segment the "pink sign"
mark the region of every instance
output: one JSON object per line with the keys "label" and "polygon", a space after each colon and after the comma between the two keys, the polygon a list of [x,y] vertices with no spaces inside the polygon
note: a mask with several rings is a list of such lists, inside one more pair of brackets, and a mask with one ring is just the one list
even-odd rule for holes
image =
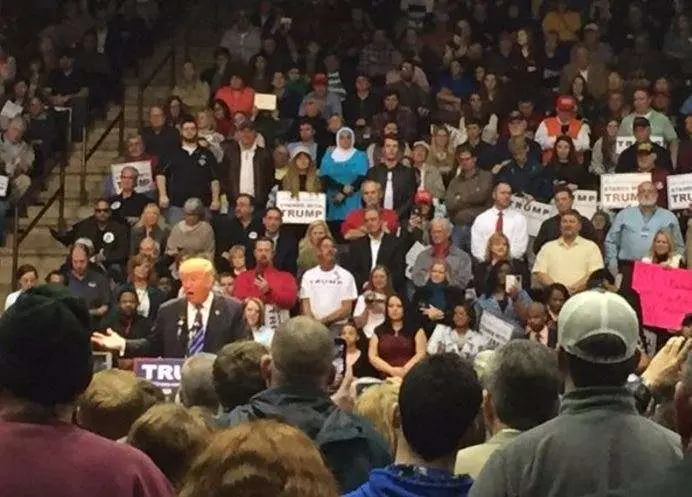
{"label": "pink sign", "polygon": [[637,291],[640,297],[644,325],[668,329],[676,331],[680,329],[683,318],[686,314],[692,312],[692,270],[665,268],[659,265],[635,262],[632,285],[633,289]]}

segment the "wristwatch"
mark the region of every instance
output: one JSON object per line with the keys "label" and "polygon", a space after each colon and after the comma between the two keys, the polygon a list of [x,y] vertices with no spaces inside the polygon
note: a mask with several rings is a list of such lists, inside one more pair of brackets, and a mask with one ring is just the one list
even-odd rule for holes
{"label": "wristwatch", "polygon": [[640,376],[632,374],[627,379],[626,387],[634,396],[637,409],[641,414],[645,413],[651,402],[654,397],[652,392]]}

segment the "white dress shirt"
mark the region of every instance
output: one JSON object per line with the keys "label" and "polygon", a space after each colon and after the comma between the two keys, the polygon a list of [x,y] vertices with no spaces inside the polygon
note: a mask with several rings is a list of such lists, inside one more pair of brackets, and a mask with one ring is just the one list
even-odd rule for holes
{"label": "white dress shirt", "polygon": [[371,265],[370,270],[374,269],[377,264],[377,257],[381,246],[383,233],[382,235],[381,233],[379,239],[374,238],[373,236],[369,235],[370,241],[371,261]]}
{"label": "white dress shirt", "polygon": [[[509,240],[510,244],[510,254],[512,258],[517,259],[523,258],[527,249],[528,243],[528,235],[526,219],[522,213],[514,209],[505,209],[503,212],[503,232]],[[478,261],[485,261],[487,244],[490,237],[496,230],[497,222],[499,215],[499,210],[494,206],[477,216],[472,226],[471,233],[471,248],[472,254]]]}
{"label": "white dress shirt", "polygon": [[[202,316],[202,326],[206,329],[211,310],[212,303],[214,295],[211,291],[206,300],[202,304],[202,308],[200,309]],[[188,301],[187,308],[187,326],[188,330],[193,326],[197,312],[197,309],[195,305],[189,302]]]}
{"label": "white dress shirt", "polygon": [[139,303],[137,310],[140,315],[144,317],[149,317],[150,307],[151,303],[148,294],[147,289],[136,288],[136,293],[138,297]]}
{"label": "white dress shirt", "polygon": [[254,144],[250,149],[241,149],[240,152],[241,157],[240,170],[240,176],[239,180],[240,186],[239,192],[255,196],[254,173],[254,158],[256,147]]}
{"label": "white dress shirt", "polygon": [[393,177],[393,172],[388,170],[384,194],[384,199],[383,204],[384,208],[389,209],[394,209],[394,200]]}

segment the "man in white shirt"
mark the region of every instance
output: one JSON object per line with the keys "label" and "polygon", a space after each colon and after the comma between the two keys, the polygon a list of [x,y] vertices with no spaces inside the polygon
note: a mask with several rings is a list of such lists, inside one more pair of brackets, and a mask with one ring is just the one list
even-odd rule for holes
{"label": "man in white shirt", "polygon": [[581,216],[576,210],[572,209],[562,213],[560,221],[560,238],[546,243],[538,252],[533,269],[533,273],[544,288],[556,283],[564,284],[572,294],[586,289],[586,284],[589,277],[593,272],[604,267],[603,258],[599,247],[592,241],[582,238],[579,234],[581,227]]}
{"label": "man in white shirt", "polygon": [[523,259],[528,245],[528,231],[526,219],[522,213],[514,209],[510,209],[512,190],[509,184],[501,182],[494,187],[492,196],[494,204],[491,208],[478,215],[472,226],[471,233],[471,247],[472,255],[479,261],[485,261],[487,244],[491,235],[496,232],[501,232],[507,236],[510,246],[510,254],[512,259]]}
{"label": "man in white shirt", "polygon": [[305,272],[302,278],[300,291],[301,307],[302,314],[318,320],[330,328],[333,337],[337,337],[343,324],[351,315],[354,302],[358,296],[355,280],[350,272],[335,263],[336,250],[334,242],[329,238],[325,238],[319,243],[318,250],[319,265]]}

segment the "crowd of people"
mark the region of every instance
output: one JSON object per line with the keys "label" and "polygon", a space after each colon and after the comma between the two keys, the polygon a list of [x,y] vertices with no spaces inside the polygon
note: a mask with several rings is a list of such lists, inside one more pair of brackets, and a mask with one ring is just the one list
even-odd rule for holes
{"label": "crowd of people", "polygon": [[[651,322],[652,295],[637,273],[642,264],[685,274],[692,262],[692,202],[682,207],[668,196],[668,178],[692,174],[692,51],[686,1],[620,4],[613,1],[417,0],[260,2],[235,11],[208,69],[186,59],[181,78],[164,104],[149,107],[146,126],[128,137],[115,175],[106,179],[91,216],[52,236],[70,248],[64,265],[47,275],[22,264],[0,320],[0,384],[14,409],[76,402],[74,423],[105,438],[124,441],[146,453],[166,476],[124,447],[112,453],[114,465],[137,460],[122,475],[158,495],[251,495],[355,495],[587,496],[628,490],[637,481],[677,481],[667,473],[687,450],[691,381],[684,364],[692,335],[692,286],[678,288],[677,321],[664,326]],[[24,365],[36,362],[14,337],[19,321],[36,312],[35,320],[67,320],[62,338],[76,349],[50,366],[75,370],[60,386],[28,388]],[[132,374],[133,360],[145,358],[185,359],[179,403],[164,403],[155,387]],[[614,209],[601,194],[601,184],[625,172],[649,175],[630,187],[628,205]],[[109,354],[114,369],[87,375],[85,349]],[[12,445],[31,435],[48,446],[58,433],[4,428]],[[107,447],[79,430],[85,461],[99,456]],[[345,372],[334,374],[335,348],[344,352]],[[0,449],[0,468],[19,464]],[[78,477],[80,492],[93,492],[92,481]],[[588,206],[579,201],[585,192],[596,196]],[[548,211],[536,224],[532,210]],[[10,137],[21,118],[8,121]]]}

